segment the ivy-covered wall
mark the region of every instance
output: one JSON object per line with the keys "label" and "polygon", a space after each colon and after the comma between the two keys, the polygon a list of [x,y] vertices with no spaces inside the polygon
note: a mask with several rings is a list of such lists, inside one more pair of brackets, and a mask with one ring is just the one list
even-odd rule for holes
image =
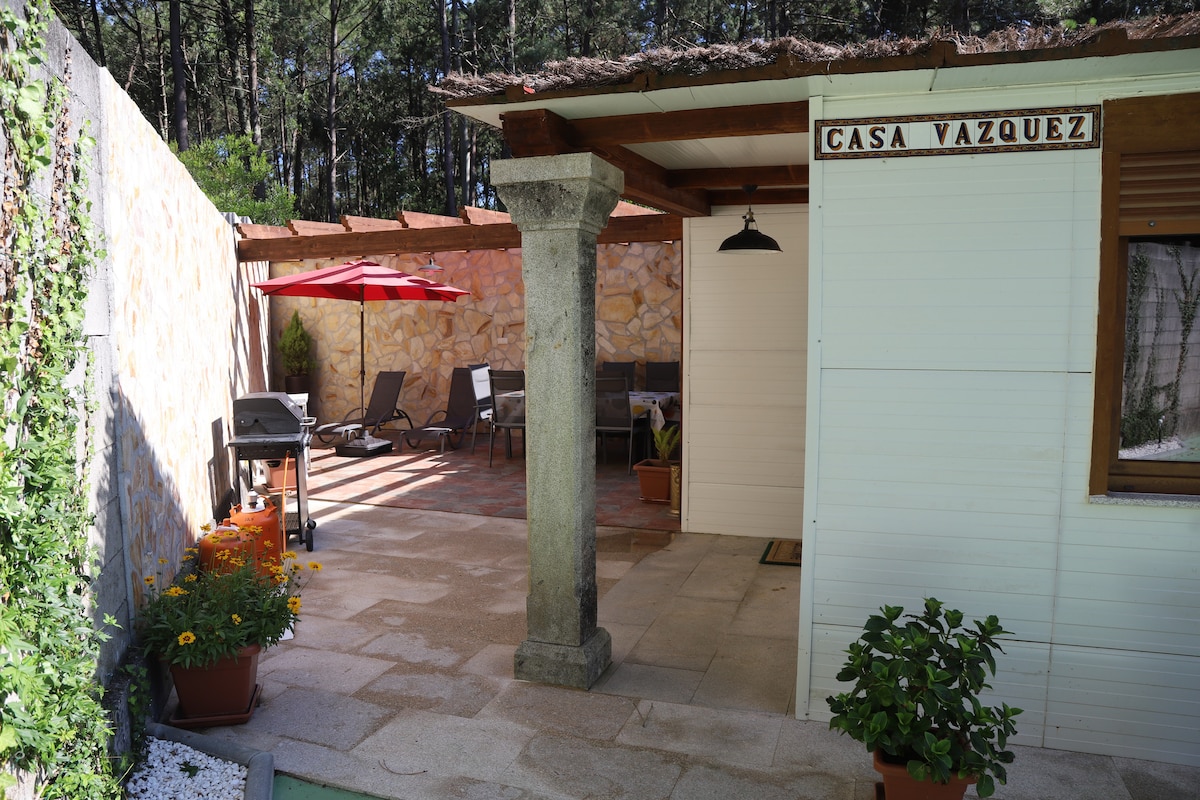
{"label": "ivy-covered wall", "polygon": [[[266,276],[266,264],[238,265],[231,224],[212,205],[121,89],[51,17],[46,0],[0,0],[0,10],[13,12],[3,45],[3,144],[10,147],[4,174],[7,209],[3,227],[4,352],[3,467],[0,505],[0,693],[6,697],[0,722],[0,790],[8,783],[8,797],[115,797],[114,769],[104,759],[121,732],[99,710],[100,690],[120,684],[145,575],[171,570],[204,523],[212,518],[231,483],[232,459],[227,447],[233,397],[265,387],[266,308],[248,284]],[[35,25],[20,23],[28,9]],[[108,638],[88,636],[94,626]]]}

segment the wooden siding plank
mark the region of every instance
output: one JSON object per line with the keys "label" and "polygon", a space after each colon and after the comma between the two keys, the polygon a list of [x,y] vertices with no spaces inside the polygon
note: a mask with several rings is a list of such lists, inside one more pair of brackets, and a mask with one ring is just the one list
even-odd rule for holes
{"label": "wooden siding plank", "polygon": [[1200,661],[1193,657],[1090,648],[1055,646],[1053,653],[1055,669],[1050,678],[1050,701],[1047,708],[1046,746],[1136,758],[1149,758],[1200,767],[1200,731],[1194,723],[1200,716],[1200,685],[1196,682]]}
{"label": "wooden siding plank", "polygon": [[802,515],[807,356],[807,213],[780,208],[759,214],[760,229],[777,238],[784,252],[773,256],[732,256],[716,253],[719,242],[740,228],[740,215],[689,221],[691,235],[684,276],[688,312],[684,336],[689,379],[685,388],[685,478],[688,482],[686,530],[763,537],[800,537]]}

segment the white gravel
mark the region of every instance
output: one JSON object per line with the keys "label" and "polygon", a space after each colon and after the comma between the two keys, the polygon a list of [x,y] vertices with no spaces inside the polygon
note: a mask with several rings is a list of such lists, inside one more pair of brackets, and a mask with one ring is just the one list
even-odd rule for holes
{"label": "white gravel", "polygon": [[148,751],[145,761],[139,765],[127,783],[126,796],[129,800],[243,800],[247,770],[245,766],[216,758],[179,743],[148,737]]}

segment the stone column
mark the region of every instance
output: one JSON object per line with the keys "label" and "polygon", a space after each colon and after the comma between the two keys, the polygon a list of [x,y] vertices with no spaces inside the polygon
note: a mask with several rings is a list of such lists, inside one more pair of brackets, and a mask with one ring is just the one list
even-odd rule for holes
{"label": "stone column", "polygon": [[623,188],[623,173],[594,155],[585,153],[492,162],[492,182],[522,233],[522,264],[526,306],[526,366],[527,510],[530,565],[527,622],[528,637],[515,652],[515,676],[519,679],[588,689],[611,662],[611,636],[597,625],[595,486],[595,328],[596,242]]}

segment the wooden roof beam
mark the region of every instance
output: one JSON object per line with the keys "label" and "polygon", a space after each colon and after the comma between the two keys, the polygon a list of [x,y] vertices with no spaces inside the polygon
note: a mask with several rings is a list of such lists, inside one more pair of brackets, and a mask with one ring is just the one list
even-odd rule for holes
{"label": "wooden roof beam", "polygon": [[809,183],[809,167],[805,164],[753,167],[693,169],[672,170],[668,174],[668,180],[672,186],[679,188],[739,188],[749,184],[761,187],[778,187],[782,186],[807,187]]}
{"label": "wooden roof beam", "polygon": [[589,149],[616,145],[774,134],[805,133],[809,131],[809,101],[792,102],[675,111],[564,120],[571,132],[569,137],[576,145]]}
{"label": "wooden roof beam", "polygon": [[707,196],[700,190],[675,188],[669,185],[667,170],[651,161],[619,145],[592,146],[579,143],[571,123],[560,116],[546,109],[507,112],[501,116],[504,136],[514,157],[521,158],[591,151],[623,171],[625,175],[625,190],[622,197],[682,216],[707,216],[710,207]]}
{"label": "wooden roof beam", "polygon": [[[522,246],[518,227],[510,222],[489,224],[358,232],[348,232],[266,239],[242,239],[237,243],[239,261],[281,261],[322,258],[350,258],[372,255],[422,253],[515,248]],[[598,243],[613,243],[651,241],[676,241],[682,239],[682,220],[679,216],[662,214],[643,214],[628,216],[612,217],[599,235]]]}

